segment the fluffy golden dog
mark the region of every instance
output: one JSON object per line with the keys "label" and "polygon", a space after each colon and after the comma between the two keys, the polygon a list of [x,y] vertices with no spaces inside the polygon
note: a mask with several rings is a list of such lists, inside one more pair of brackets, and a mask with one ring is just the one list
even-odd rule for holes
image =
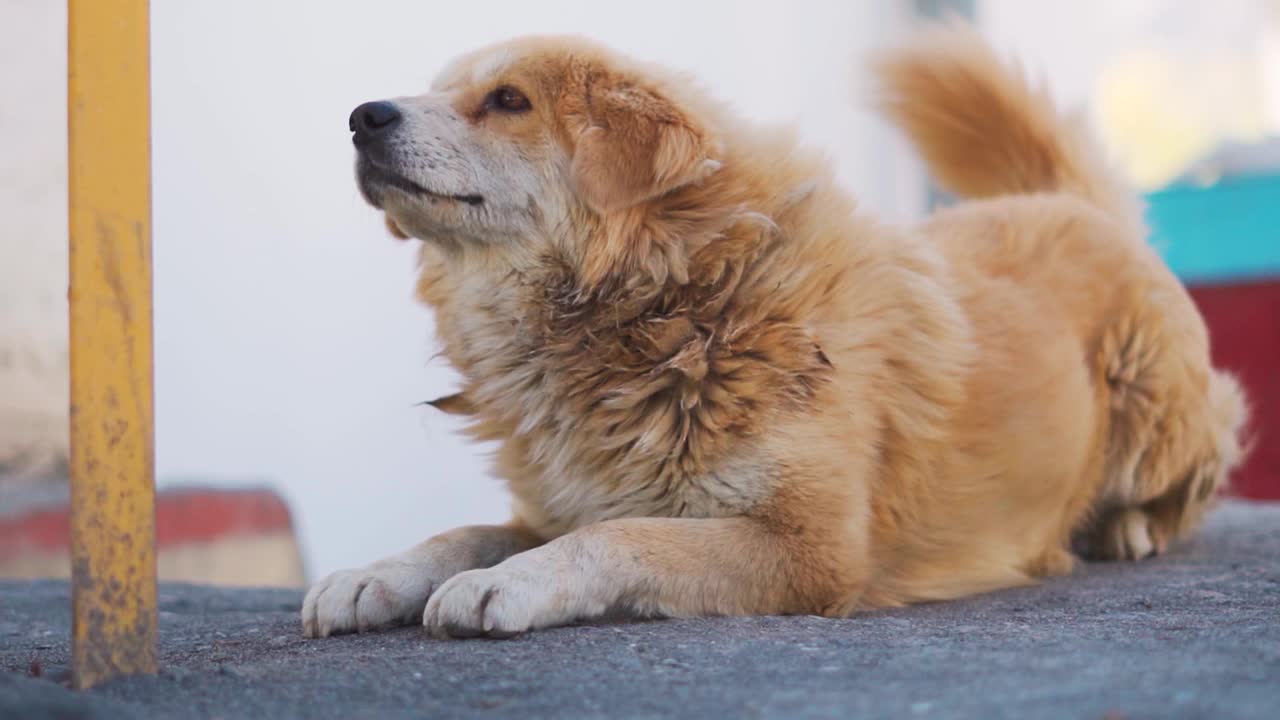
{"label": "fluffy golden dog", "polygon": [[1084,128],[1001,64],[971,30],[942,27],[877,60],[883,110],[915,140],[939,181],[966,201],[912,229],[891,229],[858,211],[820,154],[802,148],[791,133],[743,122],[683,79],[577,39],[527,37],[464,56],[444,71],[425,95],[363,105],[351,115],[360,188],[395,233],[423,240],[419,297],[434,309],[443,353],[465,378],[462,390],[436,406],[469,416],[474,437],[497,442],[496,470],[516,498],[508,525],[459,528],[363,569],[338,572],[312,587],[301,614],[306,635],[315,637],[419,620],[437,636],[503,636],[616,612],[666,616],[805,613],[842,617],[858,610],[981,593],[1072,570],[1075,547],[1102,558],[1137,559],[1159,552],[1194,525],[1238,458],[1245,403],[1235,381],[1211,367],[1206,328],[1186,292],[1145,243],[1140,204],[1109,169]]}

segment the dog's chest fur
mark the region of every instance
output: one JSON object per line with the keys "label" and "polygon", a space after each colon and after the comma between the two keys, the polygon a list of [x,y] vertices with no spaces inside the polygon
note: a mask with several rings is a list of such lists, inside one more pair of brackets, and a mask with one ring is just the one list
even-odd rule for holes
{"label": "dog's chest fur", "polygon": [[472,417],[471,435],[499,443],[496,472],[510,483],[522,519],[552,535],[605,519],[641,516],[709,517],[741,514],[768,494],[775,467],[752,441],[776,416],[806,407],[831,367],[811,331],[778,304],[740,298],[740,273],[728,273],[717,283],[647,292],[629,290],[583,293],[565,266],[549,261],[533,272],[497,274],[442,265],[425,267],[419,294],[437,310],[437,329],[447,357],[464,375],[464,390],[453,405]]}

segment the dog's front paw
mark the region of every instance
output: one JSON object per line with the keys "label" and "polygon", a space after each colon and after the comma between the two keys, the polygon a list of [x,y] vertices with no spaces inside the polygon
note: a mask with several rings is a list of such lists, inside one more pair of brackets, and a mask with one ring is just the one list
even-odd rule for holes
{"label": "dog's front paw", "polygon": [[479,637],[507,638],[529,630],[568,623],[575,618],[574,608],[557,589],[555,579],[538,574],[498,566],[494,568],[468,571],[455,576],[441,586],[428,601],[423,614],[423,625],[428,632],[438,638],[456,638]]}
{"label": "dog's front paw", "polygon": [[411,623],[417,618],[436,585],[422,566],[408,563],[379,563],[363,569],[338,571],[315,584],[306,595],[302,609],[303,632],[307,638],[321,638],[336,634],[366,631],[392,625]]}
{"label": "dog's front paw", "polygon": [[1089,538],[1089,554],[1091,558],[1102,560],[1140,560],[1164,553],[1168,543],[1168,534],[1145,510],[1138,508],[1125,508],[1104,516]]}

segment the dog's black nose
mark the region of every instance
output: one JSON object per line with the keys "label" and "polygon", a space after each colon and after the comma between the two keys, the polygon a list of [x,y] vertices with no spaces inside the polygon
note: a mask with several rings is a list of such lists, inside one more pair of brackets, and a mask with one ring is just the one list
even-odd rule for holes
{"label": "dog's black nose", "polygon": [[402,115],[400,111],[393,103],[384,101],[377,101],[362,104],[355,108],[349,118],[349,129],[355,134],[354,139],[358,144],[362,141],[372,139],[389,132],[399,125],[402,119]]}

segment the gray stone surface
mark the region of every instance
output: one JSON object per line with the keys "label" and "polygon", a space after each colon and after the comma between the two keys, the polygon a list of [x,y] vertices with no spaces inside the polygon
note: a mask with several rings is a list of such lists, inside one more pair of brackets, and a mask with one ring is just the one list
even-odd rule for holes
{"label": "gray stone surface", "polygon": [[371,718],[450,717],[929,718],[1280,718],[1280,505],[1232,503],[1215,513],[1204,533],[1165,557],[1135,565],[1099,564],[1038,586],[954,602],[866,614],[846,620],[766,617],[587,625],[541,632],[506,641],[432,641],[415,629],[304,642],[297,617],[298,592],[163,586],[160,597],[162,674],[119,680],[84,694],[63,687],[69,655],[69,591],[65,582],[0,583],[0,718]]}

